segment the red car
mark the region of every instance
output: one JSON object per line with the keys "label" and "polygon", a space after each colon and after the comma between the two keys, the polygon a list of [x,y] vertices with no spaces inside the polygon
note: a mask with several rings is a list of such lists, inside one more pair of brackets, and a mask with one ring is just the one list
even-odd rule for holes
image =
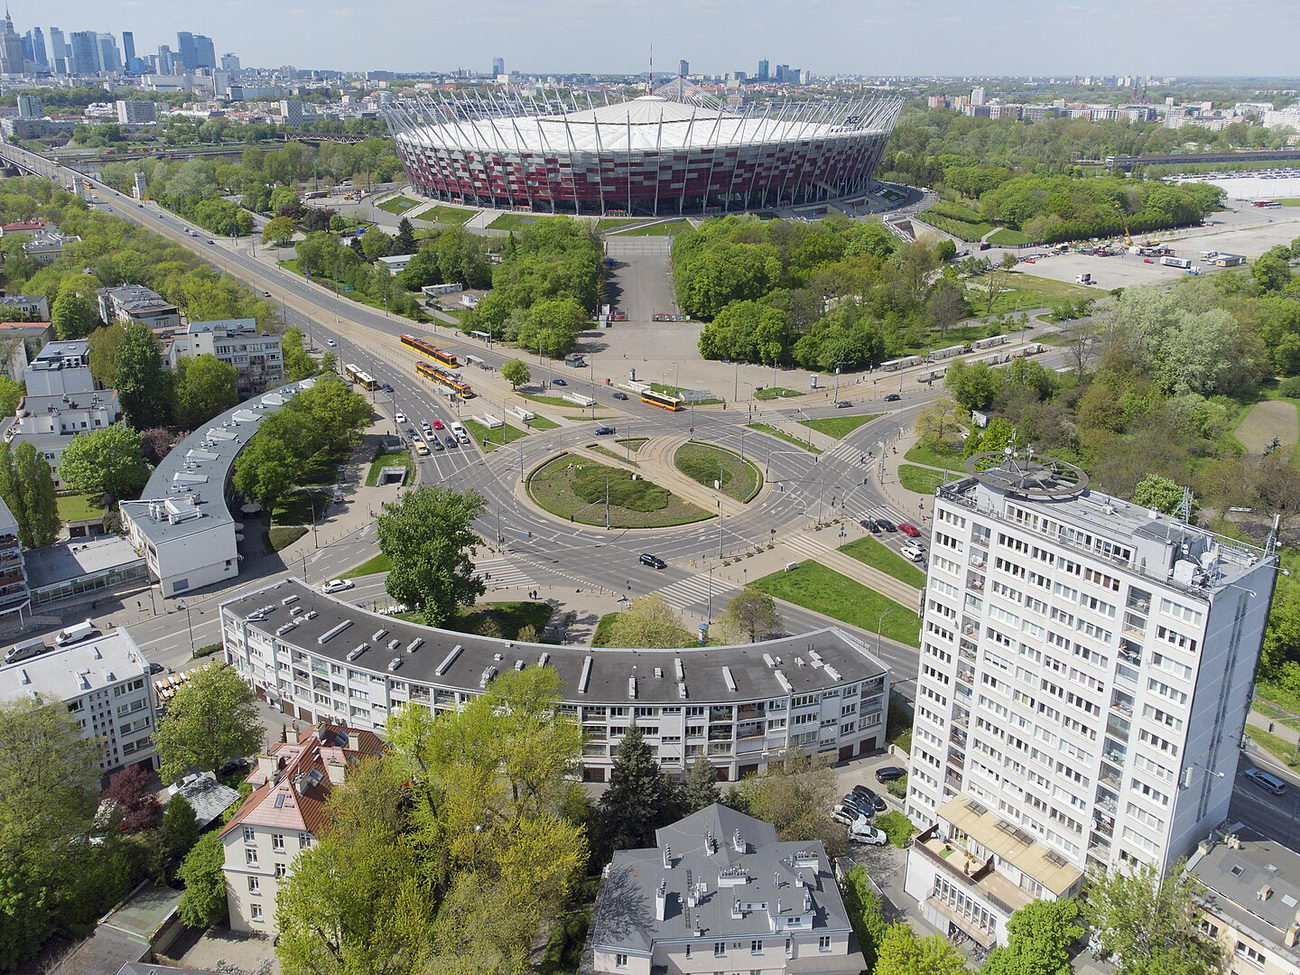
{"label": "red car", "polygon": [[1143,259],[1143,262],[1147,264],[1152,264],[1155,262],[1150,258],[1148,257]]}
{"label": "red car", "polygon": [[909,523],[899,523],[898,527],[899,531],[908,536],[913,538],[920,537],[921,533],[917,527]]}
{"label": "red car", "polygon": [[437,430],[443,430],[444,426],[441,420],[437,419],[433,419],[432,424],[433,428]]}

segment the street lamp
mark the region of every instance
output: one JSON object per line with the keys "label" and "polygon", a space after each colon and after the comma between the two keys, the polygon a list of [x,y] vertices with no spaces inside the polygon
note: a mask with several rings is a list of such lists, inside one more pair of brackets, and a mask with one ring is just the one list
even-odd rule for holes
{"label": "street lamp", "polygon": [[178,602],[178,607],[184,609],[186,614],[192,658],[195,652],[195,645],[192,624],[191,612],[189,606]]}
{"label": "street lamp", "polygon": [[890,608],[886,608],[879,616],[877,630],[877,657],[881,652],[881,630],[883,626],[883,619],[897,610]]}

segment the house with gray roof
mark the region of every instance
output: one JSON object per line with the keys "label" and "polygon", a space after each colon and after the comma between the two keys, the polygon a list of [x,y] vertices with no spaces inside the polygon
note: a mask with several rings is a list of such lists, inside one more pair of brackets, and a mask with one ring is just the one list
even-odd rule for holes
{"label": "house with gray roof", "polygon": [[631,975],[717,971],[760,971],[767,975],[810,973],[856,975],[865,967],[824,846],[820,841],[780,841],[772,825],[716,803],[656,831],[656,845],[652,848],[618,851],[604,870],[592,917],[592,955],[582,974],[627,972]]}

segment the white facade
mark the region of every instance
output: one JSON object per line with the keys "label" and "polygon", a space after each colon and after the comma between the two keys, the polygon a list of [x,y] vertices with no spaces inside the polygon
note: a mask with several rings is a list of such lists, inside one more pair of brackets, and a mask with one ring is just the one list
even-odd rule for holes
{"label": "white facade", "polygon": [[278,385],[283,381],[282,339],[280,335],[259,332],[255,318],[191,322],[184,333],[173,338],[167,350],[168,367],[175,369],[179,360],[208,354],[236,367],[239,373],[238,383],[240,394],[245,395]]}
{"label": "white facade", "polygon": [[[972,800],[1077,871],[1140,861],[1165,871],[1226,816],[1277,563],[1276,556],[1087,489],[1085,483],[1015,459],[939,490],[935,507],[906,813],[949,839],[954,802]],[[908,888],[933,861],[915,852],[909,858]]]}
{"label": "white facade", "polygon": [[139,285],[124,285],[120,287],[101,289],[98,293],[98,302],[101,319],[107,323],[117,322],[126,325],[141,321],[152,329],[180,327],[181,322],[179,309],[152,290]]}
{"label": "white facade", "polygon": [[89,365],[89,347],[87,339],[74,340],[50,342],[34,357],[24,370],[23,377],[28,396],[58,395],[89,392],[95,388]]}

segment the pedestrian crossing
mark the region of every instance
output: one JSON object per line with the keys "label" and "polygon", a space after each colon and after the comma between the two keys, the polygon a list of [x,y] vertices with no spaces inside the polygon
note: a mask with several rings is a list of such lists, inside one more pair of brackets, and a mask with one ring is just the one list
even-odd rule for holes
{"label": "pedestrian crossing", "polygon": [[823,560],[827,549],[805,536],[795,534],[781,538],[781,544],[798,554],[816,561]]}
{"label": "pedestrian crossing", "polygon": [[476,565],[477,573],[489,586],[498,587],[528,585],[533,585],[537,581],[527,571],[516,566],[504,559],[499,558],[483,561]]}
{"label": "pedestrian crossing", "polygon": [[719,600],[724,600],[735,590],[735,586],[715,576],[710,584],[710,577],[708,573],[700,573],[669,585],[658,592],[670,605],[679,610],[685,611],[699,605],[707,605],[711,588],[714,606],[723,605]]}

